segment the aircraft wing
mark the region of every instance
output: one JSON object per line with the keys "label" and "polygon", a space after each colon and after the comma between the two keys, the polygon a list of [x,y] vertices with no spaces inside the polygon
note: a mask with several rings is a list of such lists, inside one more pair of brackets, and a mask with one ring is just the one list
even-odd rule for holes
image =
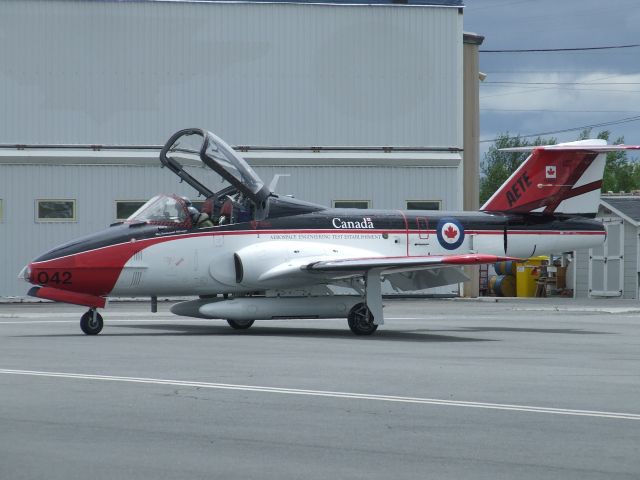
{"label": "aircraft wing", "polygon": [[487,264],[510,260],[520,260],[515,258],[483,254],[462,254],[457,255],[414,256],[410,257],[385,257],[342,259],[313,262],[302,268],[312,272],[341,273],[362,273],[374,269],[379,270],[382,274],[439,268],[447,266],[457,266]]}
{"label": "aircraft wing", "polygon": [[366,275],[370,272],[374,272],[388,280],[392,287],[399,291],[412,291],[449,285],[470,280],[459,267],[467,265],[477,265],[517,259],[493,255],[481,254],[463,254],[461,255],[445,255],[410,257],[387,257],[344,259],[312,262],[303,268],[307,271],[333,278],[342,278],[355,275]]}
{"label": "aircraft wing", "polygon": [[469,280],[457,267],[472,265],[486,264],[510,260],[520,260],[515,258],[483,254],[461,254],[458,255],[406,256],[398,257],[364,257],[323,260],[318,258],[312,259],[301,259],[280,264],[258,274],[258,282],[278,282],[286,279],[289,282],[294,282],[298,279],[302,280],[309,275],[321,277],[327,281],[357,276],[362,276],[374,271],[379,275],[383,276],[403,290],[412,290],[445,285]]}
{"label": "aircraft wing", "polygon": [[470,280],[459,267],[467,265],[475,265],[493,263],[508,260],[516,260],[510,257],[482,254],[463,254],[461,255],[444,255],[409,257],[393,257],[344,259],[312,262],[305,267],[306,271],[335,278],[342,278],[357,275],[365,275],[369,272],[376,272],[387,280],[396,291],[412,291],[449,285]]}

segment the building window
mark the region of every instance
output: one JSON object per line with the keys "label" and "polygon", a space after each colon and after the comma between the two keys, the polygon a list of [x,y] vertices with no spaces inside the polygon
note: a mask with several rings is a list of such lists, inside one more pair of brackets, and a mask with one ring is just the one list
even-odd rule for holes
{"label": "building window", "polygon": [[441,200],[407,200],[406,203],[406,210],[441,210]]}
{"label": "building window", "polygon": [[40,199],[36,201],[37,221],[44,222],[48,222],[63,221],[72,222],[76,221],[76,200],[70,199]]}
{"label": "building window", "polygon": [[366,209],[370,208],[370,200],[333,200],[333,208],[349,208],[362,209]]}
{"label": "building window", "polygon": [[133,200],[116,200],[116,219],[121,221],[125,220],[130,217],[133,213],[146,203],[145,201]]}

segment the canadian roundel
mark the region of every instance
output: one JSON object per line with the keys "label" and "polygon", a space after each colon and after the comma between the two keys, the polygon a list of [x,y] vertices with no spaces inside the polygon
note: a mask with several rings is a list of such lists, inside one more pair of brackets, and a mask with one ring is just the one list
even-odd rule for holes
{"label": "canadian roundel", "polygon": [[437,239],[442,247],[448,250],[453,250],[461,246],[464,240],[464,229],[461,223],[457,219],[449,217],[449,218],[446,217],[439,220],[437,227]]}

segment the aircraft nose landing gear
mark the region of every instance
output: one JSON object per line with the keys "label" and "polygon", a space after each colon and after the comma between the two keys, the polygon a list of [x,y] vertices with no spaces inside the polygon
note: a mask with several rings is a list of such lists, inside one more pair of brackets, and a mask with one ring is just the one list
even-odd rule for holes
{"label": "aircraft nose landing gear", "polygon": [[88,335],[97,335],[102,330],[103,326],[103,317],[99,314],[95,308],[92,308],[88,311],[82,315],[80,322],[80,327],[83,332]]}

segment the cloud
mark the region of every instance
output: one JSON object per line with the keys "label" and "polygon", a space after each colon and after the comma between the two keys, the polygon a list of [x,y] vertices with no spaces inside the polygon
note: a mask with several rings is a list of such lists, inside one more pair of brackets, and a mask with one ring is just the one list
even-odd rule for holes
{"label": "cloud", "polygon": [[[620,85],[624,83],[640,83],[640,48],[579,52],[490,54],[480,52],[480,69],[488,74],[487,81],[580,83],[617,82],[617,85],[547,85],[481,84],[481,139],[493,139],[498,133],[527,134],[559,130],[611,121],[640,114],[640,85]],[[484,35],[486,39],[480,50],[499,49],[566,48],[634,44],[638,43],[637,26],[640,21],[640,11],[637,0],[616,0],[615,5],[597,0],[541,0],[524,2],[516,0],[467,0],[464,12],[464,29]],[[614,136],[623,135],[630,142],[640,143],[640,122],[607,126]],[[556,135],[560,141],[575,140],[579,131]],[[490,144],[482,143],[481,150],[485,151]]]}
{"label": "cloud", "polygon": [[[487,83],[481,86],[481,109],[502,110],[552,110],[572,112],[592,110],[596,112],[640,110],[640,73],[632,74],[619,74],[602,71],[585,74],[542,73],[513,76],[518,80],[509,80],[503,76],[496,82],[517,82],[515,83]],[[489,76],[487,82],[492,81]]]}

